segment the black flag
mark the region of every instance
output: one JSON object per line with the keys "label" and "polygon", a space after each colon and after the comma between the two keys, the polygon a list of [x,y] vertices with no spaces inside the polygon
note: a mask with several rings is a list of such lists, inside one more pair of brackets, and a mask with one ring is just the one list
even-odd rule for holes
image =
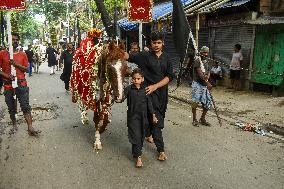
{"label": "black flag", "polygon": [[193,38],[190,26],[186,17],[181,0],[172,0],[173,6],[172,21],[173,37],[177,52],[179,53],[181,60],[181,62],[183,62],[186,55],[186,51],[190,52],[195,53],[195,41]]}

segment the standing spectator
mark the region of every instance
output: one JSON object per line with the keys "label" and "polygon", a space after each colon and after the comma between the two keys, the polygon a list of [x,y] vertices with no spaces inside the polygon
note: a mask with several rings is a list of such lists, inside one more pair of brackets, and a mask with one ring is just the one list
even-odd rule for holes
{"label": "standing spectator", "polygon": [[[210,126],[210,125],[211,124],[206,121],[206,115],[212,104],[212,99],[209,90],[213,89],[211,84],[210,84],[208,80],[210,77],[210,70],[207,59],[209,52],[209,48],[205,46],[203,46],[200,51],[201,57],[196,59],[193,66],[193,72],[192,93],[192,98],[193,104],[192,102],[193,125],[198,127],[200,122],[201,125]],[[201,103],[203,111],[200,119],[198,123],[197,119],[197,115],[196,111],[199,103]]]}
{"label": "standing spectator", "polygon": [[230,88],[235,90],[239,90],[240,88],[240,81],[241,67],[243,59],[243,56],[241,52],[241,46],[240,44],[236,44],[234,47],[234,52],[232,56],[232,59],[230,65],[230,74],[231,84]]}
{"label": "standing spectator", "polygon": [[50,67],[51,71],[50,75],[56,74],[55,73],[55,65],[57,64],[56,59],[56,54],[58,54],[58,53],[52,46],[50,42],[48,45],[48,48],[46,50],[46,57],[48,60],[48,67]]}
{"label": "standing spectator", "polygon": [[[28,134],[32,136],[36,136],[41,132],[34,129],[32,125],[32,121],[31,108],[29,102],[29,87],[27,86],[27,82],[25,78],[25,72],[28,71],[28,59],[26,53],[22,52],[17,49],[19,43],[20,37],[18,33],[12,33],[13,55],[14,59],[10,61],[10,56],[8,50],[2,50],[0,53],[0,67],[1,69],[0,74],[3,78],[4,84],[4,89],[5,101],[8,107],[9,112],[13,127],[10,132],[10,135],[14,133],[18,130],[16,118],[16,109],[14,95],[15,94],[20,104],[21,109],[28,126]],[[13,88],[12,83],[15,79],[15,77],[17,78],[18,86],[17,88]],[[14,66],[16,70],[16,76],[12,75],[11,70],[11,66]]]}
{"label": "standing spectator", "polygon": [[62,63],[63,61],[64,65],[63,72],[60,77],[63,82],[64,80],[65,85],[65,89],[67,93],[69,90],[69,85],[72,69],[72,65],[74,53],[73,47],[72,43],[68,43],[67,46],[67,50],[63,51],[61,55],[60,60],[59,62]]}
{"label": "standing spectator", "polygon": [[222,78],[222,71],[221,66],[219,66],[217,62],[214,62],[214,64],[212,68],[211,67],[210,76],[210,81],[211,83],[215,88],[217,80],[221,80]]}
{"label": "standing spectator", "polygon": [[58,55],[57,53],[56,58],[56,64],[57,62],[56,66],[56,70],[59,71],[61,70],[60,55],[61,57],[60,53],[61,55],[60,50],[60,48],[57,48]]}
{"label": "standing spectator", "polygon": [[30,45],[32,44],[28,45],[28,48],[25,52],[28,58],[29,66],[29,72],[28,70],[29,76],[32,76],[32,71],[33,63],[33,59],[34,53],[32,49],[32,45]]}
{"label": "standing spectator", "polygon": [[136,42],[132,42],[130,45],[131,48],[130,49],[129,54],[136,53],[140,52],[140,48],[138,43]]}

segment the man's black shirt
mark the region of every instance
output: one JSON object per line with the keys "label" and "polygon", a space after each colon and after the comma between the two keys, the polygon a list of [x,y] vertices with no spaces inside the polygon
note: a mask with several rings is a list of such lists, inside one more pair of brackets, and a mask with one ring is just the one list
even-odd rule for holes
{"label": "man's black shirt", "polygon": [[33,61],[33,57],[34,55],[33,51],[28,49],[28,50],[25,51],[26,54],[28,58],[28,61],[31,62]]}
{"label": "man's black shirt", "polygon": [[[153,53],[155,52],[142,52],[135,54],[131,54],[129,57],[129,61],[134,63],[138,65],[138,66],[142,71],[144,75],[145,81],[145,85],[147,86],[155,84],[167,77],[171,80],[175,77],[173,73],[173,68],[169,57],[168,54],[164,53],[164,52],[158,57]],[[168,99],[168,87],[167,85],[165,86],[160,88],[155,91],[150,95],[149,95],[153,104],[153,107],[157,117],[159,121],[158,122],[157,126],[161,128],[165,127],[164,126],[164,121],[163,121],[167,107]]]}

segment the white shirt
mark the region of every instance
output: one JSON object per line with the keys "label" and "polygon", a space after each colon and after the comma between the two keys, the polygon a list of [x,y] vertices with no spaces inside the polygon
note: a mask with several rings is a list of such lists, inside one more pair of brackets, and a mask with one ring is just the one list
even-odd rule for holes
{"label": "white shirt", "polygon": [[236,52],[238,53],[233,53],[232,59],[230,65],[230,69],[233,70],[240,70],[241,68],[241,63],[239,63],[243,60],[243,56],[241,52]]}
{"label": "white shirt", "polygon": [[219,65],[216,69],[216,67],[212,67],[211,72],[216,73],[214,74],[219,74],[217,73],[221,72],[221,67]]}

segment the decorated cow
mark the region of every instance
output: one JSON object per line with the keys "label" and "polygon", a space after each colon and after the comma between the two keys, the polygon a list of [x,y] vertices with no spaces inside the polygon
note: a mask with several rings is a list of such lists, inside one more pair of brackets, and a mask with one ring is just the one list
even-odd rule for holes
{"label": "decorated cow", "polygon": [[82,41],[79,48],[75,52],[70,83],[70,87],[72,94],[72,101],[79,104],[81,115],[82,124],[88,124],[87,110],[91,110],[95,113],[93,119],[96,129],[94,147],[96,149],[102,149],[100,138],[100,134],[105,131],[107,125],[110,121],[110,111],[111,105],[115,102],[121,102],[123,97],[123,83],[125,75],[127,71],[127,63],[124,59],[124,45],[115,41],[110,42],[106,44],[102,44],[102,31],[98,29],[93,29],[88,32],[88,38]]}

